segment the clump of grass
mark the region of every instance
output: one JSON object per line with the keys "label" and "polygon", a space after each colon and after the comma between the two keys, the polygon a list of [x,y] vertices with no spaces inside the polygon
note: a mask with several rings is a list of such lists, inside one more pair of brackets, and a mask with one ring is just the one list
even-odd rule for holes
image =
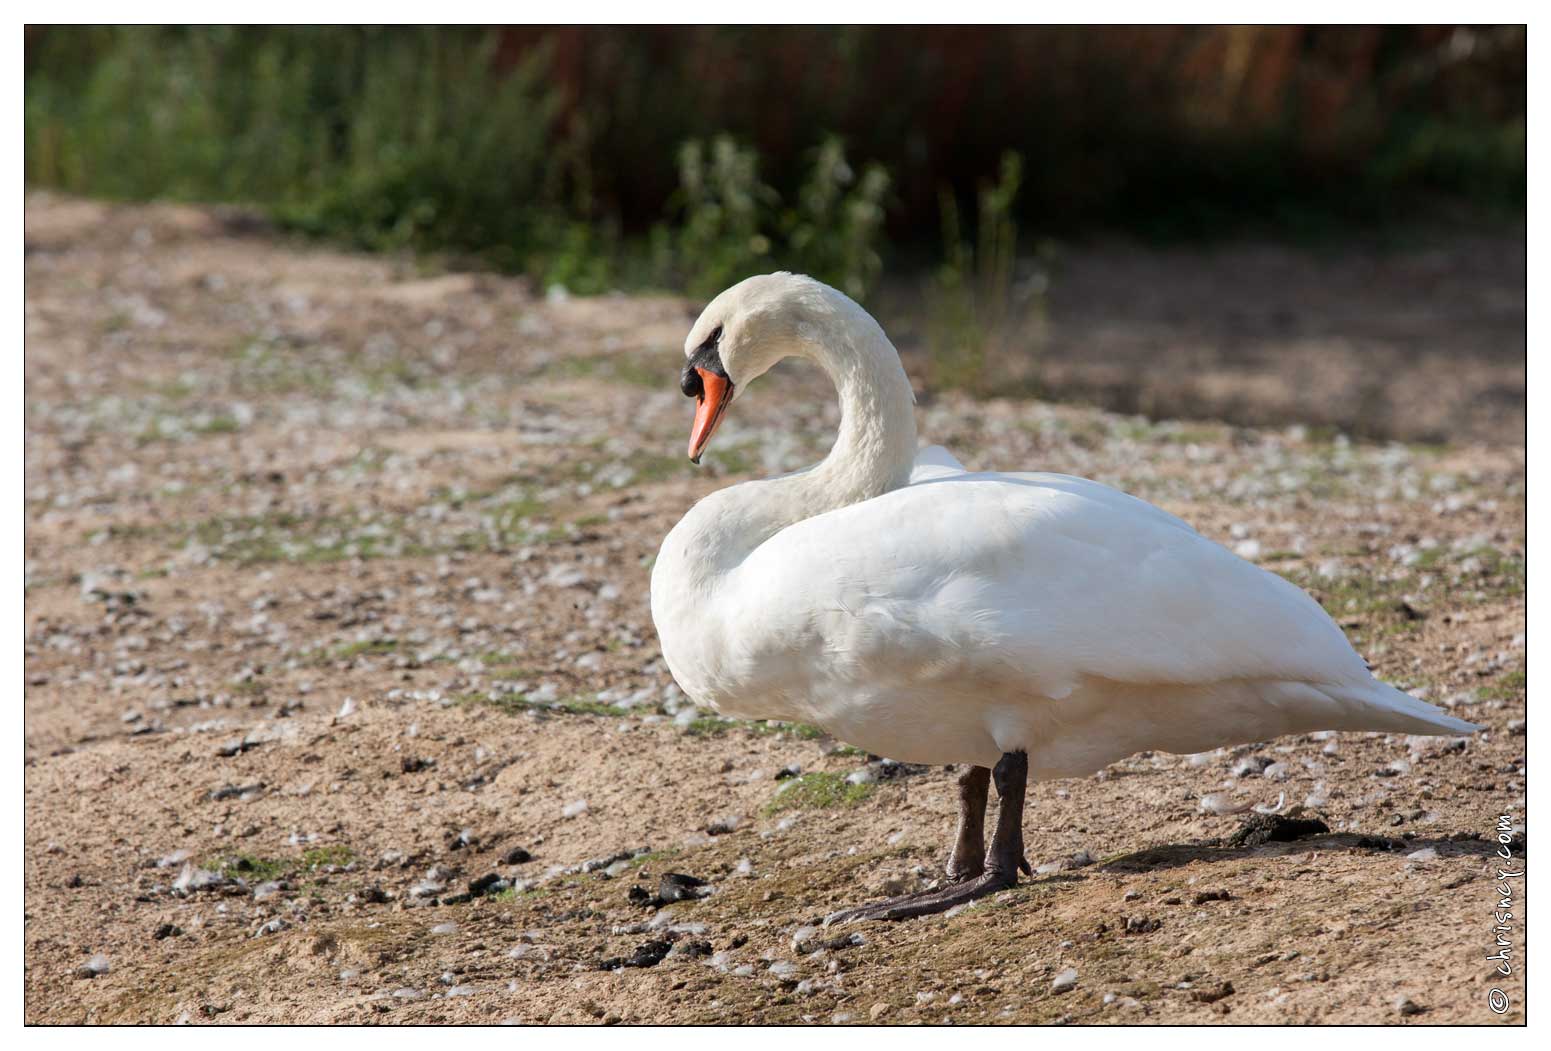
{"label": "clump of grass", "polygon": [[1524,696],[1527,686],[1527,673],[1524,667],[1502,674],[1494,683],[1478,689],[1477,694],[1481,699],[1496,700],[1511,700]]}
{"label": "clump of grass", "polygon": [[806,774],[785,783],[765,806],[763,812],[768,815],[791,809],[826,809],[856,806],[872,795],[875,786],[871,784],[857,784],[849,782],[844,774],[829,772],[815,772]]}
{"label": "clump of grass", "polygon": [[391,639],[370,639],[339,645],[328,654],[330,660],[348,659],[364,655],[385,654],[395,652],[399,646],[397,640]]}
{"label": "clump of grass", "polygon": [[927,333],[932,382],[938,388],[961,388],[982,395],[1005,390],[1010,377],[1032,391],[1030,369],[1037,364],[1038,343],[1042,336],[1052,248],[1048,243],[1040,245],[1037,266],[1021,281],[1017,273],[1018,232],[1013,211],[1022,179],[1022,158],[1010,151],[1003,156],[997,182],[980,186],[977,196],[977,232],[973,244],[963,233],[957,200],[947,189],[940,196],[945,258],[929,284],[927,298],[929,313]]}
{"label": "clump of grass", "polygon": [[704,715],[696,718],[684,727],[684,732],[691,736],[719,736],[731,730],[741,729],[757,735],[768,736],[786,735],[803,740],[818,740],[827,735],[821,728],[806,724],[764,720],[751,721],[730,719],[713,715]]}
{"label": "clump of grass", "polygon": [[712,715],[698,717],[691,721],[683,727],[683,731],[687,736],[702,737],[721,736],[739,725],[736,721]]}
{"label": "clump of grass", "polygon": [[581,696],[551,701],[535,701],[515,696],[492,696],[480,694],[463,697],[463,703],[479,704],[490,707],[508,714],[535,712],[614,717],[621,717],[631,714],[630,710],[624,707]]}
{"label": "clump of grass", "polygon": [[223,875],[237,877],[252,882],[263,882],[276,879],[290,871],[294,863],[285,860],[262,858],[246,853],[236,853],[207,860],[202,867],[219,872]]}
{"label": "clump of grass", "polygon": [[355,860],[355,854],[351,848],[343,844],[330,844],[322,846],[309,848],[303,852],[301,862],[303,867],[309,870],[313,870],[327,866],[344,866]]}

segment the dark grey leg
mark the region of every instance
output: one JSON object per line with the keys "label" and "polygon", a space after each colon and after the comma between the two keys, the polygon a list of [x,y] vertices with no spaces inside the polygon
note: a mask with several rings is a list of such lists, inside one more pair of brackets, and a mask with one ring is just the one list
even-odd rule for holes
{"label": "dark grey leg", "polygon": [[979,766],[969,766],[959,778],[959,814],[955,846],[947,865],[947,875],[950,880],[956,882],[977,877],[984,871],[984,822],[992,770]]}
{"label": "dark grey leg", "polygon": [[[841,911],[826,918],[825,924],[833,924],[861,920],[896,920],[938,913],[1016,885],[1018,871],[1031,872],[1023,850],[1022,823],[1028,769],[1026,752],[1005,753],[991,774],[1000,799],[996,825],[991,844],[984,857],[983,870],[979,875],[932,890]],[[961,818],[960,841],[955,850],[955,858],[959,858],[959,847],[964,845],[965,828],[962,817],[971,786],[966,784],[979,768],[973,768],[961,780]]]}

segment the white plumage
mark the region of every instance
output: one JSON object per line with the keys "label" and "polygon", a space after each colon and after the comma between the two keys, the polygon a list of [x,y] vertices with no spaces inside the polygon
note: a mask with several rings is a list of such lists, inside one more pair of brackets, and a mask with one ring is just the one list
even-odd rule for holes
{"label": "white plumage", "polygon": [[[843,409],[839,439],[825,462],[791,476],[731,486],[698,503],[666,538],[652,576],[652,610],[669,668],[692,700],[736,717],[807,721],[872,752],[905,761],[992,766],[1005,754],[1026,750],[1031,777],[1083,776],[1141,749],[1188,752],[1314,730],[1382,730],[1417,734],[1466,733],[1477,728],[1377,680],[1315,600],[1284,579],[1246,562],[1160,509],[1099,483],[1052,473],[969,473],[940,446],[917,451],[911,394],[896,352],[874,320],[842,294],[807,278],[781,274],[750,279],[720,295],[705,311],[686,343],[686,355],[721,363],[732,399],[780,358],[797,354],[821,365],[836,382]],[[726,406],[715,407],[696,433],[702,447]]]}

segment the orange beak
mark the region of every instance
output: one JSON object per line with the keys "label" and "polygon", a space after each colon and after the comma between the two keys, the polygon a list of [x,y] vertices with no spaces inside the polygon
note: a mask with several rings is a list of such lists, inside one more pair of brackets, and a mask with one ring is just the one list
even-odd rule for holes
{"label": "orange beak", "polygon": [[719,424],[731,399],[732,383],[728,378],[706,369],[695,367],[701,382],[701,391],[697,400],[697,408],[688,447],[688,455],[692,463],[698,464],[706,446]]}

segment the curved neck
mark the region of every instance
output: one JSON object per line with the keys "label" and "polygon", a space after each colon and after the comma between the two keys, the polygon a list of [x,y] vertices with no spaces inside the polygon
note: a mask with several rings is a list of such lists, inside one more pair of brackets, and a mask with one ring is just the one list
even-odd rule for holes
{"label": "curved neck", "polygon": [[874,497],[906,484],[916,455],[917,439],[913,408],[914,397],[897,352],[874,320],[857,308],[866,325],[854,325],[844,329],[850,337],[836,345],[809,343],[804,355],[824,369],[837,389],[842,418],[837,439],[828,456],[810,472],[789,479],[803,482],[813,507],[807,517]]}
{"label": "curved neck", "polygon": [[692,530],[690,565],[695,576],[726,572],[781,529],[809,518],[883,494],[907,484],[917,451],[913,393],[896,351],[874,319],[847,299],[835,309],[851,316],[836,317],[814,327],[825,339],[802,338],[794,352],[824,368],[837,389],[842,413],[838,437],[828,456],[814,467],[785,476],[736,485],[711,494],[690,511],[682,524]]}

